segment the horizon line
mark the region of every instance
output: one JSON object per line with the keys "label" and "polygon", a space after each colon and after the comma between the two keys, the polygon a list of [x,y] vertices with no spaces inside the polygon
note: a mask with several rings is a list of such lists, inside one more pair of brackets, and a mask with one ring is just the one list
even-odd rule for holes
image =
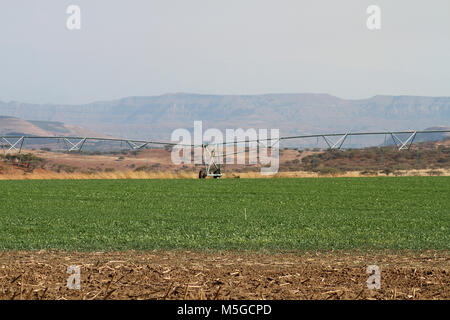
{"label": "horizon line", "polygon": [[15,100],[0,100],[1,103],[16,103],[36,105],[73,106],[78,105],[85,105],[108,102],[134,98],[153,98],[167,96],[179,96],[183,95],[200,96],[211,96],[218,97],[222,96],[231,97],[253,97],[270,96],[307,95],[328,96],[342,100],[353,101],[358,101],[369,100],[378,97],[406,97],[429,98],[450,98],[450,96],[436,96],[404,94],[400,95],[378,94],[364,98],[343,98],[332,94],[326,93],[303,92],[279,93],[274,92],[270,93],[250,94],[213,94],[205,93],[185,92],[179,91],[181,92],[169,92],[161,94],[149,95],[133,95],[116,98],[93,100],[91,102],[83,103],[58,103],[52,102],[38,103]]}

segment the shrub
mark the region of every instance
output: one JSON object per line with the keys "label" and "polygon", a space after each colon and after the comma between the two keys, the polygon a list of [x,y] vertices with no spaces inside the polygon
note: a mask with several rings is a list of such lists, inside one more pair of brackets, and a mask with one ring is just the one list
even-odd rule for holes
{"label": "shrub", "polygon": [[150,171],[151,169],[150,167],[146,166],[139,166],[141,167],[137,167],[134,171],[140,172],[141,171]]}
{"label": "shrub", "polygon": [[322,167],[315,170],[315,171],[319,173],[319,175],[330,175],[335,176],[341,173],[342,173],[339,169],[330,167]]}
{"label": "shrub", "polygon": [[439,176],[443,175],[443,172],[439,170],[429,170],[427,173],[428,175],[433,176]]}

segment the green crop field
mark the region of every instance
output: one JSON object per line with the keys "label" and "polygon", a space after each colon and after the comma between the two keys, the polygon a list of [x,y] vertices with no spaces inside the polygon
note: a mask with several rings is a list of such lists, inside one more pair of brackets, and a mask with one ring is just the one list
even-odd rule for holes
{"label": "green crop field", "polygon": [[184,249],[297,251],[342,249],[443,250],[450,250],[450,177],[403,177],[391,178],[370,178],[276,179],[172,180],[84,180],[0,181],[0,250],[19,249],[114,250]]}

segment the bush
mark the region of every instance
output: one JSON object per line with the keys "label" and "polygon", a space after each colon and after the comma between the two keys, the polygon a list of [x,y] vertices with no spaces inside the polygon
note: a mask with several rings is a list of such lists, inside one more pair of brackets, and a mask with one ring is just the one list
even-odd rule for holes
{"label": "bush", "polygon": [[342,173],[339,169],[330,167],[322,167],[315,170],[315,171],[319,173],[319,175],[330,175],[335,176],[341,173]]}
{"label": "bush", "polygon": [[429,170],[427,173],[428,175],[433,176],[439,176],[443,175],[443,172],[439,170]]}
{"label": "bush", "polygon": [[134,171],[139,172],[143,171],[147,172],[145,171],[150,171],[151,169],[150,167],[146,166],[139,166],[141,167],[137,167]]}
{"label": "bush", "polygon": [[374,176],[378,175],[378,172],[377,171],[369,170],[365,170],[361,172],[361,175],[376,175]]}

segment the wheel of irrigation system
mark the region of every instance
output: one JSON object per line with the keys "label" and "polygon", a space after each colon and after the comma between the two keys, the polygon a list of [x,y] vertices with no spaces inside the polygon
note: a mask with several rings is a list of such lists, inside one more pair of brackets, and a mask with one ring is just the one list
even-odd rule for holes
{"label": "wheel of irrigation system", "polygon": [[199,179],[205,179],[207,175],[207,174],[204,170],[200,170],[199,173]]}
{"label": "wheel of irrigation system", "polygon": [[[221,173],[220,169],[216,169],[214,172],[214,174],[221,174]],[[216,179],[220,178],[220,176],[214,176],[214,179]]]}

